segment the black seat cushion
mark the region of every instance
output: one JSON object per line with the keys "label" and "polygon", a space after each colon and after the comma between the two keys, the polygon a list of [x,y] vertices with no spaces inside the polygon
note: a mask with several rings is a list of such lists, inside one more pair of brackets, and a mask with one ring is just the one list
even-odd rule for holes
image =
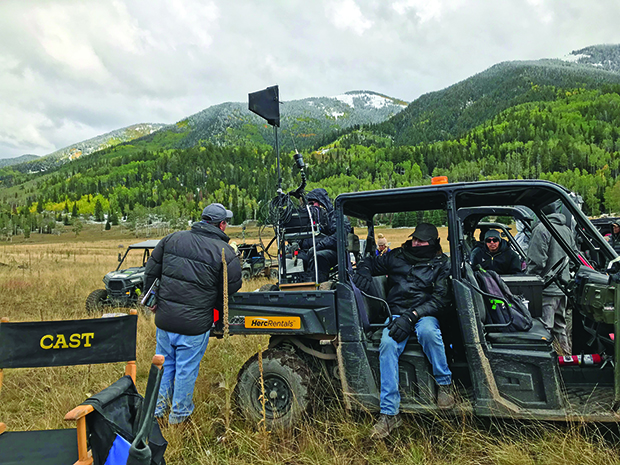
{"label": "black seat cushion", "polygon": [[77,434],[76,429],[62,429],[58,430],[28,431],[6,432],[0,435],[0,463],[9,465],[18,464],[22,465],[27,464],[63,465],[72,464],[78,460],[77,443]]}
{"label": "black seat cushion", "polygon": [[[364,298],[366,305],[369,322],[373,324],[382,324],[388,319],[388,314],[384,302],[364,296]],[[368,295],[379,298],[385,301],[387,298],[387,276],[383,275],[384,276],[374,276],[373,279],[371,288],[369,290]]]}
{"label": "black seat cushion", "polygon": [[538,343],[543,344],[549,344],[552,340],[551,335],[549,332],[539,320],[534,319],[532,328],[528,331],[510,332],[490,332],[486,335],[488,340],[493,343],[504,344],[534,344]]}

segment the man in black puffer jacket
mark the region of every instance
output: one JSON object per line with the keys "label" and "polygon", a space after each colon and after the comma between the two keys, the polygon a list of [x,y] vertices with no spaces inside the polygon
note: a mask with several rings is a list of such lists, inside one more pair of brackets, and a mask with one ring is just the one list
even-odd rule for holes
{"label": "man in black puffer jacket", "polygon": [[410,335],[415,330],[419,342],[433,369],[433,375],[438,386],[437,404],[441,409],[453,408],[455,402],[451,386],[452,380],[438,319],[450,305],[451,295],[449,287],[450,265],[448,257],[442,253],[436,226],[426,223],[419,223],[408,242],[384,255],[366,258],[357,268],[353,281],[356,286],[366,291],[370,289],[372,282],[372,276],[387,275],[389,288],[387,299],[391,312],[395,317],[383,331],[380,347],[381,396],[380,401],[381,415],[373,430],[372,436],[379,439],[385,437],[402,423],[399,413],[400,402],[398,360],[404,350]]}
{"label": "man in black puffer jacket", "polygon": [[228,272],[228,294],[233,294],[241,288],[242,283],[240,262],[234,251],[228,244],[229,239],[224,231],[233,213],[220,204],[214,203],[204,209],[201,222],[193,224],[191,230],[172,233],[159,242],[146,265],[146,289],[150,288],[155,279],[160,280],[157,298],[155,321],[157,328],[157,353],[165,356],[164,371],[154,417],[161,418],[170,407],[169,424],[178,424],[188,419],[194,409],[193,398],[194,385],[198,374],[200,362],[205,352],[214,318],[214,308],[222,309],[223,295],[223,273],[222,252],[224,248]]}
{"label": "man in black puffer jacket", "polygon": [[484,238],[485,240],[483,245],[474,249],[471,256],[471,261],[472,265],[479,265],[485,270],[491,270],[501,275],[508,274],[517,274],[522,272],[522,263],[517,253],[511,249],[507,241],[501,239],[499,232],[491,229],[486,232]]}
{"label": "man in black puffer jacket", "polygon": [[[321,219],[320,221],[323,235],[325,236],[315,240],[317,266],[318,282],[322,282],[327,281],[329,274],[329,270],[337,264],[337,249],[336,220],[337,214],[334,208],[326,190],[322,188],[316,188],[309,192],[306,197],[308,204],[319,209]],[[304,262],[307,273],[307,278],[310,282],[315,280],[315,270],[313,244],[311,239],[305,239],[301,245],[302,250],[300,256]],[[349,221],[345,216],[344,224],[347,234],[353,231]]]}

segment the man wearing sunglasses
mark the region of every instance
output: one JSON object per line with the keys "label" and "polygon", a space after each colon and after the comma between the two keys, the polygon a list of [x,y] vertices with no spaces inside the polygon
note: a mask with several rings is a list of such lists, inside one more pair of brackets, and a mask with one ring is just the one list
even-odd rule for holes
{"label": "man wearing sunglasses", "polygon": [[511,249],[507,241],[501,239],[499,231],[493,230],[489,230],[485,233],[484,240],[484,246],[476,248],[472,253],[471,261],[473,266],[479,265],[486,270],[492,270],[500,274],[516,274],[522,272],[522,263],[517,253]]}

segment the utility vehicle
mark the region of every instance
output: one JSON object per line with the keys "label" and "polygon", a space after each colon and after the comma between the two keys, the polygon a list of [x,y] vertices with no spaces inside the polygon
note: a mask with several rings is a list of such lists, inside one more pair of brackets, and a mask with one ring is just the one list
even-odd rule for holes
{"label": "utility vehicle", "polygon": [[[290,283],[271,286],[271,292],[240,292],[230,297],[228,318],[231,335],[270,334],[269,348],[263,354],[263,377],[266,396],[266,418],[271,427],[290,428],[310,405],[312,397],[320,394],[319,375],[327,373],[342,389],[349,404],[378,411],[380,388],[378,355],[380,338],[389,309],[385,301],[387,278],[375,277],[375,293],[357,297],[351,282],[350,256],[352,243],[342,229],[346,215],[359,230],[365,226],[366,241],[362,256],[374,254],[374,223],[381,215],[404,212],[441,211],[447,222],[448,236],[441,244],[450,257],[453,306],[441,323],[450,367],[460,394],[454,413],[471,412],[475,415],[549,420],[618,421],[617,409],[620,399],[620,364],[611,362],[619,359],[620,344],[614,344],[613,334],[618,332],[620,295],[606,271],[616,269],[620,258],[571,199],[570,192],[555,183],[536,180],[520,180],[446,184],[342,194],[335,200],[338,226],[338,262],[335,281],[318,289],[317,283]],[[543,288],[556,281],[568,297],[573,313],[573,355],[598,355],[581,358],[595,364],[576,364],[576,358],[560,359],[552,346],[552,337],[537,319],[528,332],[502,332],[502,328],[486,323],[488,298],[480,293],[468,257],[474,241],[472,234],[484,217],[495,214],[517,217],[521,206],[531,209],[564,249],[568,258],[555,263],[547,277],[517,275],[505,278],[512,288],[527,296],[532,314],[541,315]],[[400,358],[401,412],[431,412],[437,409],[435,398],[436,387],[428,361],[413,334]],[[256,422],[262,418],[261,379],[257,355],[253,356],[240,370],[235,391],[236,403],[246,417]],[[579,250],[571,250],[541,209],[559,199],[563,213],[571,217]],[[562,269],[570,268],[570,282],[561,281]]]}
{"label": "utility vehicle", "polygon": [[277,279],[277,267],[273,268],[271,266],[271,259],[266,259],[264,250],[262,244],[244,244],[237,245],[239,253],[239,258],[242,265],[242,278],[244,281],[256,277],[268,277],[273,279]]}
{"label": "utility vehicle", "polygon": [[[151,251],[155,248],[160,240],[148,240],[129,246],[123,255],[118,254],[118,259],[119,263],[115,271],[110,272],[105,275],[103,279],[105,289],[97,289],[90,293],[86,300],[86,310],[90,313],[100,311],[107,307],[130,307],[136,304],[144,289],[145,282],[144,277],[145,266],[150,256]],[[123,265],[130,261],[139,266],[131,266],[125,269],[121,269]]]}

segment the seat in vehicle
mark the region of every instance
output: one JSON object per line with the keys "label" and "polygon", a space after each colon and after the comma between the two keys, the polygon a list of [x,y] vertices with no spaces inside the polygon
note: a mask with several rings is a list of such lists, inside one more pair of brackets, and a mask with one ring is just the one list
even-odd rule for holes
{"label": "seat in vehicle", "polygon": [[552,340],[550,333],[539,320],[534,319],[532,328],[528,331],[506,332],[502,332],[503,328],[498,325],[487,324],[487,308],[486,298],[478,291],[474,289],[479,287],[472,268],[469,263],[465,263],[465,276],[470,285],[472,285],[472,292],[475,306],[487,341],[493,344],[527,345],[529,349],[534,348],[547,349]]}
{"label": "seat in vehicle", "polygon": [[533,318],[542,317],[542,304],[543,280],[539,275],[516,274],[514,275],[502,275],[501,278],[508,286],[513,294],[514,295],[522,295],[528,302],[528,308]]}

